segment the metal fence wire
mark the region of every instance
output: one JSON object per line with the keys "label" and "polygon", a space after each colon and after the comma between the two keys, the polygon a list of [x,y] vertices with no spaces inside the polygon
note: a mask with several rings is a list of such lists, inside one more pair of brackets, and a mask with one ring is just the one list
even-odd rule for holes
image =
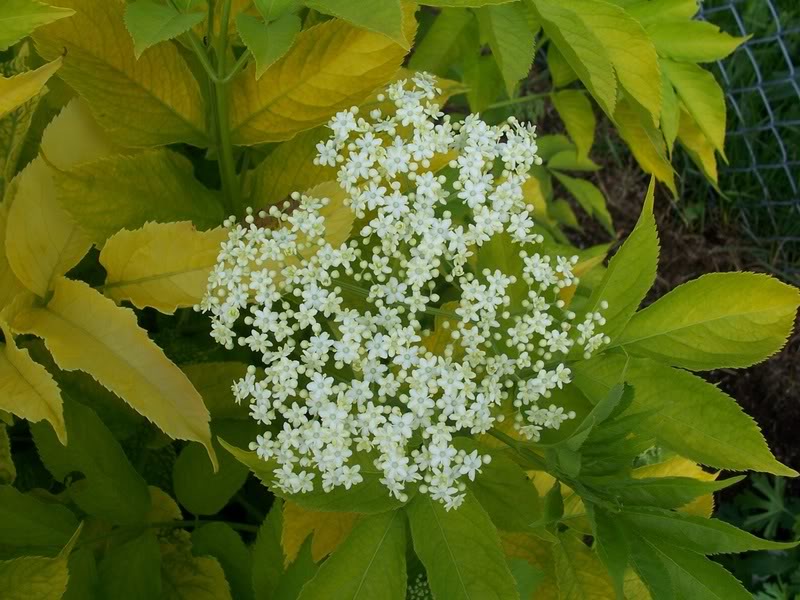
{"label": "metal fence wire", "polygon": [[753,35],[733,55],[715,65],[716,74],[725,91],[728,105],[728,127],[726,149],[729,163],[720,167],[720,189],[740,217],[743,228],[768,265],[793,280],[800,280],[800,161],[797,156],[800,145],[800,44],[800,0],[706,0],[701,7],[700,17],[735,35]]}

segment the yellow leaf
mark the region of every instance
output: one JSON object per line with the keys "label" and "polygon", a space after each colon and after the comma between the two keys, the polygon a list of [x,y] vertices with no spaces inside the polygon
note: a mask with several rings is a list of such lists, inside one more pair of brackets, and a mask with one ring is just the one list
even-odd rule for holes
{"label": "yellow leaf", "polygon": [[626,569],[624,577],[624,588],[625,600],[651,600],[651,596],[646,586],[633,569]]}
{"label": "yellow leaf", "polygon": [[553,544],[544,541],[529,534],[519,533],[509,533],[501,532],[501,541],[505,555],[510,558],[516,558],[524,560],[544,573],[544,577],[536,588],[530,600],[559,600],[559,592],[555,574],[553,551]]}
{"label": "yellow leaf", "polygon": [[716,186],[718,180],[717,163],[714,148],[700,129],[694,119],[687,113],[681,109],[677,135],[680,142],[687,151],[692,160],[702,171],[705,176]]}
{"label": "yellow leaf", "polygon": [[62,65],[62,58],[59,57],[47,64],[35,70],[30,71],[8,78],[0,76],[0,119],[10,112],[20,106],[40,93],[45,84],[49,79]]}
{"label": "yellow leaf", "polygon": [[151,501],[149,510],[146,519],[148,523],[164,523],[170,521],[182,519],[182,513],[180,508],[174,499],[161,489],[152,485],[148,487]]}
{"label": "yellow leaf", "polygon": [[152,307],[166,314],[173,314],[177,308],[189,307],[198,303],[205,292],[209,273],[215,264],[222,243],[228,236],[227,230],[220,228],[209,231],[197,231],[191,223],[186,221],[173,223],[148,223],[143,227],[134,231],[122,230],[110,238],[105,244],[100,255],[100,262],[108,273],[102,293],[118,302],[129,300],[136,308]]}
{"label": "yellow leaf", "polygon": [[40,28],[33,34],[37,50],[48,59],[65,54],[63,67],[59,75],[87,101],[99,123],[120,143],[127,146],[146,147],[181,142],[202,146],[207,143],[204,105],[198,84],[175,44],[160,44],[150,49],[137,61],[132,40],[125,27],[123,19],[125,3],[118,0],[59,0],[59,4],[75,10],[75,15]]}
{"label": "yellow leaf", "polygon": [[18,279],[29,289],[40,297],[44,297],[57,279],[78,263],[91,247],[91,239],[76,226],[74,221],[61,207],[56,198],[56,192],[50,170],[41,159],[37,158],[19,175],[17,192],[9,210],[6,252],[10,264]]}
{"label": "yellow leaf", "polygon": [[[256,80],[254,64],[233,81],[231,88],[231,123],[233,144],[250,145],[289,139],[298,133],[322,124],[337,112],[359,104],[375,90],[390,81],[400,66],[406,50],[382,34],[357,28],[337,18],[301,32],[289,52],[269,68],[260,79]],[[407,39],[413,39],[417,27],[412,7],[405,7],[404,12],[404,30]]]}
{"label": "yellow leaf", "polygon": [[304,542],[309,535],[313,535],[311,549],[313,561],[318,562],[335,550],[338,546],[349,534],[358,516],[354,513],[343,513],[321,512],[307,510],[294,503],[287,501],[283,507],[283,525],[281,541],[287,566],[295,560]]}
{"label": "yellow leaf", "polygon": [[[714,481],[720,473],[710,473],[704,470],[697,464],[683,457],[676,456],[660,463],[640,467],[632,471],[632,477],[637,478],[674,477],[687,477],[704,481]],[[710,518],[714,509],[714,501],[713,494],[709,494],[697,498],[678,510],[686,513]]]}
{"label": "yellow leaf", "polygon": [[[18,177],[16,191],[9,211],[6,250],[8,260],[18,279],[29,289],[43,298],[52,287],[54,281],[77,264],[91,247],[91,241],[59,203],[51,168],[40,158],[35,158]],[[113,150],[113,144],[95,122],[80,100],[75,99],[47,126],[42,137],[41,150],[46,159],[58,169],[65,169],[100,158]]]}
{"label": "yellow leaf", "polygon": [[33,360],[26,349],[21,349],[16,346],[11,332],[4,322],[0,321],[0,328],[5,338],[5,343],[1,345],[0,360],[0,408],[32,422],[47,420],[53,427],[60,442],[66,446],[67,434],[63,414],[63,406],[60,390],[56,382],[44,367]]}
{"label": "yellow leaf", "polygon": [[653,175],[660,181],[667,185],[674,195],[678,195],[674,179],[674,172],[671,164],[666,156],[666,146],[661,132],[653,127],[648,117],[646,121],[629,100],[625,98],[620,100],[617,104],[613,119],[621,136],[627,143],[640,166],[648,173]]}
{"label": "yellow leaf", "polygon": [[[446,315],[436,315],[434,323],[434,329],[432,333],[422,339],[422,345],[429,351],[437,355],[443,355],[445,350],[448,345],[453,343],[452,333],[457,324],[458,319],[450,317]],[[455,301],[446,303],[441,306],[441,310],[453,313],[458,308],[460,303]],[[455,353],[462,352],[461,345],[456,345],[454,349]],[[449,324],[447,327],[444,326],[445,322]]]}
{"label": "yellow leaf", "polygon": [[112,154],[118,153],[122,150],[115,145],[105,130],[99,126],[85,101],[79,98],[73,98],[45,129],[42,137],[41,150],[49,163],[62,170],[69,169],[77,165],[93,161]]}
{"label": "yellow leaf", "polygon": [[4,309],[17,295],[25,289],[14,273],[8,261],[6,253],[6,241],[9,201],[0,203],[0,310]]}
{"label": "yellow leaf", "polygon": [[45,306],[34,306],[23,309],[16,316],[13,326],[19,332],[29,333],[42,337],[58,366],[66,371],[81,370],[90,374],[102,385],[116,394],[173,438],[197,441],[203,443],[216,469],[216,459],[211,442],[208,412],[197,392],[180,369],[166,358],[163,352],[138,325],[134,311],[117,306],[84,283],[62,278],[56,282],[51,300]]}
{"label": "yellow leaf", "polygon": [[558,543],[554,544],[553,548],[555,572],[558,583],[560,600],[609,600],[615,597],[615,592],[611,581],[605,568],[596,554],[572,533],[567,532],[558,534]]}

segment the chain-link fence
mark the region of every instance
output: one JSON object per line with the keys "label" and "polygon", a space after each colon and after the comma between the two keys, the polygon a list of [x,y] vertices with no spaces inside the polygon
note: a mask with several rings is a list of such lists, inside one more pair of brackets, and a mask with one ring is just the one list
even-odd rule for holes
{"label": "chain-link fence", "polygon": [[726,147],[729,163],[720,168],[720,187],[730,206],[740,217],[744,229],[768,265],[793,280],[800,280],[800,161],[797,156],[800,145],[800,12],[800,0],[707,0],[702,7],[700,16],[732,34],[753,36],[730,57],[716,64],[716,74],[726,93],[728,108],[728,136]]}

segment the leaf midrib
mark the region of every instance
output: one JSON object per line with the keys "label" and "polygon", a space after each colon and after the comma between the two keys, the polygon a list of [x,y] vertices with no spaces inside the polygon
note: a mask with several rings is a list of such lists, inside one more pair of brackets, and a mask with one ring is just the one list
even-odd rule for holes
{"label": "leaf midrib", "polygon": [[400,511],[394,511],[393,516],[387,524],[386,528],[379,542],[376,547],[374,552],[368,563],[366,568],[363,573],[355,592],[353,596],[353,600],[358,598],[367,576],[378,554],[382,547],[397,516]]}

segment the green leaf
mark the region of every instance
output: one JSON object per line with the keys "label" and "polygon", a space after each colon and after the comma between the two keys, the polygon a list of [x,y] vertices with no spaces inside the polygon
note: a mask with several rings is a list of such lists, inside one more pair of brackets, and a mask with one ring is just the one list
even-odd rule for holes
{"label": "green leaf", "polygon": [[269,599],[273,600],[297,600],[303,587],[314,577],[318,570],[318,567],[312,558],[311,549],[311,537],[302,546],[296,559],[290,564],[281,577],[276,588],[270,591]]}
{"label": "green leaf", "polygon": [[99,564],[99,587],[103,597],[118,600],[136,600],[144,598],[161,598],[160,555],[159,545],[154,531],[145,531],[134,538],[110,547]]}
{"label": "green leaf", "polygon": [[199,229],[207,229],[220,224],[224,218],[222,206],[216,194],[207,189],[194,179],[190,162],[182,156],[172,151],[162,149],[143,152],[132,155],[118,155],[78,166],[68,171],[54,172],[54,180],[62,206],[91,237],[96,244],[101,245],[109,237],[123,228],[131,230],[140,228],[147,222],[165,222],[191,220]]}
{"label": "green leaf", "polygon": [[614,586],[617,598],[621,598],[624,585],[625,572],[629,562],[630,548],[627,537],[616,515],[612,515],[602,508],[587,504],[587,512],[590,517],[595,540],[595,547],[597,555],[605,566]]}
{"label": "green leaf", "polygon": [[730,54],[741,44],[746,41],[749,37],[734,37],[720,30],[716,25],[706,21],[676,19],[674,20],[660,20],[648,25],[647,32],[652,40],[660,56],[682,62],[692,62],[696,63],[711,62],[723,59]]}
{"label": "green leaf", "polygon": [[[35,423],[31,427],[38,451],[45,465],[57,481],[68,483],[69,495],[77,505],[87,513],[107,519],[113,523],[134,524],[143,522],[150,507],[150,495],[145,481],[133,467],[117,441],[91,409],[69,398],[65,398],[64,411],[69,441],[68,446],[61,446],[51,428]],[[84,478],[67,478],[76,472],[81,473]]]}
{"label": "green leaf", "polygon": [[479,455],[491,455],[491,462],[481,467],[481,473],[477,474],[474,481],[468,481],[467,485],[480,504],[498,528],[505,531],[529,531],[531,525],[542,518],[541,501],[534,485],[519,465],[503,452],[490,449],[469,438],[455,438],[454,443],[459,450],[464,449],[468,454],[477,449]]}
{"label": "green leaf", "polygon": [[532,598],[534,593],[547,576],[544,571],[519,558],[512,558],[507,561],[511,572],[516,581],[519,597],[522,599]]}
{"label": "green leaf", "polygon": [[726,109],[724,93],[712,74],[695,64],[689,63],[681,63],[666,59],[662,59],[661,65],[687,110],[716,150],[724,157],[724,144],[726,125]]}
{"label": "green leaf", "polygon": [[[795,477],[796,472],[778,462],[772,455],[757,425],[732,398],[713,385],[690,373],[649,360],[629,360],[622,355],[600,357],[572,365],[576,385],[593,400],[597,400],[619,381],[623,370],[627,366],[625,380],[635,388],[634,408],[655,413],[640,426],[656,438],[659,443],[681,455],[708,466],[733,470],[754,470]],[[668,389],[669,402],[663,401]]]}
{"label": "green leaf", "polygon": [[270,23],[266,23],[255,17],[242,13],[236,17],[237,28],[244,43],[251,52],[256,62],[256,79],[260,78],[268,68],[289,51],[302,25],[299,17],[293,14],[287,14]]}
{"label": "green leaf", "polygon": [[250,419],[248,407],[243,404],[236,404],[231,387],[232,382],[246,376],[248,364],[236,362],[208,362],[180,365],[182,369],[192,384],[202,397],[204,403],[209,411],[212,421],[239,419],[245,420]]}
{"label": "green leaf", "polygon": [[406,596],[406,554],[405,523],[402,511],[397,510],[363,518],[357,523],[348,537],[323,564],[313,579],[305,585],[298,600],[312,600],[323,598],[332,600],[345,599],[352,600],[382,598],[389,600],[404,600]]}
{"label": "green leaf", "polygon": [[43,546],[60,548],[67,542],[77,527],[77,520],[71,511],[63,505],[52,502],[46,502],[30,494],[24,494],[10,485],[2,485],[0,489],[0,537],[3,545],[24,547],[31,546]]}
{"label": "green leaf", "polygon": [[4,0],[0,6],[0,51],[4,51],[25,37],[31,34],[36,28],[62,18],[69,17],[75,13],[72,9],[51,6],[37,0]]}
{"label": "green leaf", "polygon": [[564,600],[608,600],[614,597],[614,588],[604,567],[594,552],[583,543],[580,539],[570,532],[558,534],[558,541],[553,548],[554,560],[556,575],[558,581],[559,597]]}
{"label": "green leaf", "polygon": [[767,275],[751,273],[711,273],[679,286],[634,316],[613,346],[622,346],[629,354],[654,358],[672,365],[697,370],[750,366],[767,358],[781,349],[792,330],[797,309],[800,304],[800,290]]}
{"label": "green leaf", "polygon": [[488,55],[469,55],[464,65],[463,80],[464,84],[468,86],[467,97],[469,107],[471,111],[477,113],[486,110],[497,98],[503,82],[502,75],[494,58]]}
{"label": "green leaf", "polygon": [[[278,582],[283,572],[284,557],[281,545],[282,519],[282,504],[280,500],[276,500],[259,529],[252,551],[252,563],[257,566],[252,572],[252,585],[255,600],[273,600],[273,591],[277,589]],[[310,556],[310,551],[307,547],[307,552]]]}
{"label": "green leaf", "polygon": [[193,27],[204,20],[205,16],[202,12],[181,13],[169,3],[161,4],[152,0],[138,0],[128,4],[125,10],[125,24],[134,42],[134,51],[137,58],[148,48],[162,42],[170,40],[188,31]]}
{"label": "green leaf", "polygon": [[652,597],[656,600],[677,600],[674,587],[670,573],[660,554],[653,548],[652,544],[633,530],[625,529],[624,533],[630,543],[631,551],[629,558],[631,565],[636,573],[645,584]]}
{"label": "green leaf", "polygon": [[653,540],[648,540],[656,554],[665,566],[672,582],[672,587],[677,598],[688,598],[700,600],[750,600],[754,597],[725,569],[721,565],[698,554],[660,543]]}
{"label": "green leaf", "polygon": [[478,600],[519,598],[514,578],[506,563],[497,532],[486,513],[472,494],[468,492],[461,506],[448,512],[440,503],[423,494],[418,494],[407,507],[411,528],[414,550],[425,567],[434,597],[455,600],[469,599]]}
{"label": "green leaf", "polygon": [[546,34],[556,46],[567,63],[571,67],[607,114],[613,115],[617,97],[617,87],[614,69],[607,50],[579,13],[553,0],[526,0],[541,23]]}
{"label": "green leaf", "polygon": [[268,22],[275,20],[288,13],[295,12],[301,8],[303,4],[303,0],[255,0],[255,4],[257,9],[264,19]]}
{"label": "green leaf", "polygon": [[[252,576],[252,558],[249,550],[242,540],[239,534],[228,525],[221,522],[214,522],[195,529],[191,534],[192,544],[192,553],[196,556],[212,556],[218,560],[224,572],[231,589],[232,596],[238,600],[253,600],[253,592],[251,584]],[[257,567],[263,568],[264,564]]]}
{"label": "green leaf", "polygon": [[655,181],[651,178],[640,216],[632,232],[612,258],[600,284],[594,288],[585,310],[589,312],[597,310],[602,301],[606,301],[609,307],[602,312],[607,321],[602,330],[614,340],[625,327],[655,281],[659,252],[659,242],[653,210]]}
{"label": "green leaf", "polygon": [[514,3],[492,6],[488,6],[478,9],[476,13],[483,34],[488,40],[489,45],[502,74],[508,95],[512,96],[518,82],[527,76],[531,68],[535,51],[535,35],[526,22],[525,9],[520,1]]}
{"label": "green leaf", "polygon": [[414,70],[430,72],[440,76],[446,76],[450,65],[462,58],[459,51],[470,37],[471,30],[477,35],[476,19],[473,11],[451,8],[443,8],[423,38],[415,45],[414,50],[409,62],[409,67]]}
{"label": "green leaf", "polygon": [[[249,473],[248,469],[227,452],[218,452],[219,460],[219,468],[215,473],[203,448],[196,444],[188,444],[182,449],[173,466],[172,479],[176,498],[182,506],[194,515],[213,515],[223,509],[244,483]],[[250,422],[218,421],[212,423],[212,433],[220,434],[240,442],[256,438]],[[214,446],[218,450],[220,445],[215,441]]]}
{"label": "green leaf", "polygon": [[400,0],[362,0],[355,2],[348,0],[306,0],[305,5],[322,13],[340,18],[358,27],[383,34],[408,50],[413,40],[407,40],[403,32],[403,18]]}
{"label": "green leaf", "polygon": [[597,219],[600,223],[612,236],[615,232],[610,213],[608,211],[605,198],[600,190],[593,184],[587,180],[574,178],[553,170],[553,174],[558,180],[575,198],[583,209],[588,214]]}
{"label": "green leaf", "polygon": [[621,501],[627,505],[650,506],[668,509],[682,507],[701,496],[719,491],[742,481],[745,476],[741,476],[717,481],[704,481],[688,477],[660,477],[633,479],[614,480],[606,481],[603,489],[619,497]]}
{"label": "green leaf", "polygon": [[570,137],[575,143],[578,157],[587,157],[594,140],[596,121],[595,116],[590,102],[586,95],[580,90],[566,90],[552,93],[551,99],[563,122]]}
{"label": "green leaf", "polygon": [[622,518],[647,537],[684,549],[703,554],[738,553],[753,550],[784,550],[796,547],[799,542],[776,542],[759,538],[723,521],[701,517],[680,512],[648,507],[626,507],[621,514]]}
{"label": "green leaf", "polygon": [[388,511],[400,507],[403,503],[391,496],[379,480],[383,477],[382,471],[374,467],[372,459],[365,457],[357,463],[361,465],[361,474],[364,480],[349,490],[339,487],[325,493],[319,485],[311,492],[300,494],[287,494],[276,488],[271,487],[274,471],[279,467],[275,461],[266,461],[259,458],[255,452],[249,452],[233,446],[222,439],[219,439],[221,445],[237,459],[244,464],[276,495],[291,500],[302,507],[317,511],[344,512],[352,512],[372,514]]}
{"label": "green leaf", "polygon": [[661,112],[661,94],[660,87],[652,83],[660,81],[660,72],[657,53],[647,33],[639,22],[628,14],[624,9],[600,0],[574,0],[569,3],[571,8],[576,11],[605,47],[621,86],[641,106],[648,112],[654,125],[658,124]]}
{"label": "green leaf", "polygon": [[66,591],[60,600],[83,600],[95,598],[97,593],[98,579],[97,564],[92,548],[88,547],[81,547],[72,552],[69,558],[68,565],[69,578]]}

